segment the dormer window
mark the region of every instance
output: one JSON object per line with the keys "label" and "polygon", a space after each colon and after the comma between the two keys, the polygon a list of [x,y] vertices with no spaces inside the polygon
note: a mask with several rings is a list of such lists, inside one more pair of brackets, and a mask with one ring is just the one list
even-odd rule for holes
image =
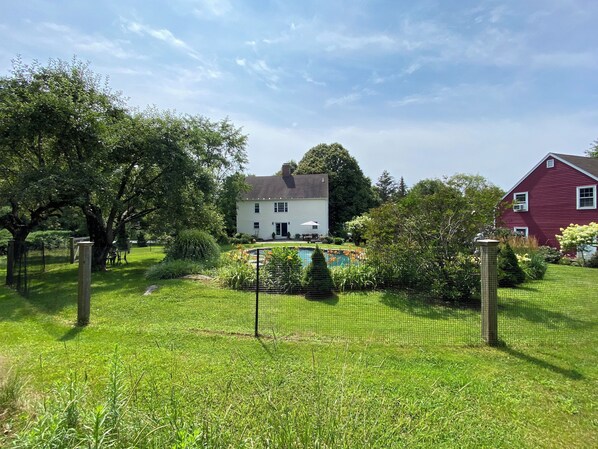
{"label": "dormer window", "polygon": [[549,159],[547,160],[546,161],[546,168],[554,168],[554,159]]}
{"label": "dormer window", "polygon": [[519,193],[514,193],[513,202],[513,211],[516,212],[523,212],[528,211],[528,192],[517,192]]}

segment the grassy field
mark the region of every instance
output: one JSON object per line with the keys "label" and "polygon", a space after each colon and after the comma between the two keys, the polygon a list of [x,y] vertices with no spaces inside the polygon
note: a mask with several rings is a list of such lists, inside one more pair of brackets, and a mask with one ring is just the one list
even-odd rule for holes
{"label": "grassy field", "polygon": [[598,331],[598,270],[551,265],[544,281],[528,284],[522,289],[501,291],[499,327],[504,344],[494,349],[479,343],[479,313],[476,307],[456,308],[426,302],[402,292],[347,293],[325,302],[308,301],[298,296],[260,296],[261,339],[252,338],[255,295],[250,292],[230,292],[211,283],[179,280],[157,282],[159,289],[150,296],[142,296],[149,284],[142,272],[163,257],[160,251],[135,248],[127,265],[93,275],[91,326],[76,328],[76,266],[66,266],[51,270],[34,283],[27,300],[6,288],[0,288],[0,422],[5,446],[30,447],[303,447],[307,448],[344,447],[598,447]]}

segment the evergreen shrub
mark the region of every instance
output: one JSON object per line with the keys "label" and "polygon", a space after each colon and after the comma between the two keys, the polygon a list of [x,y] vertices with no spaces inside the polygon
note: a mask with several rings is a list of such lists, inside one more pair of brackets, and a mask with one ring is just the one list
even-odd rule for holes
{"label": "evergreen shrub", "polygon": [[499,249],[498,256],[498,285],[501,287],[514,287],[524,282],[525,280],[525,274],[519,265],[517,258],[511,247],[508,243],[505,243],[503,247]]}
{"label": "evergreen shrub", "polygon": [[308,299],[323,299],[331,296],[334,285],[330,271],[327,266],[325,258],[323,253],[317,245],[312,256],[312,260],[305,271],[304,280],[304,284],[305,294]]}
{"label": "evergreen shrub", "polygon": [[586,263],[586,267],[593,268],[598,268],[598,249]]}

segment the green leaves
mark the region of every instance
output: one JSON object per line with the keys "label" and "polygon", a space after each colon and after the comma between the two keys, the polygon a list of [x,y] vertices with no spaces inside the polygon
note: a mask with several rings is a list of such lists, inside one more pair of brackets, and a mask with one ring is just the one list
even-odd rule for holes
{"label": "green leaves", "polygon": [[328,174],[329,180],[329,214],[331,232],[337,232],[341,230],[344,223],[366,211],[376,203],[370,181],[363,173],[357,162],[341,144],[334,143],[332,144],[320,144],[308,150],[296,168],[295,174]]}

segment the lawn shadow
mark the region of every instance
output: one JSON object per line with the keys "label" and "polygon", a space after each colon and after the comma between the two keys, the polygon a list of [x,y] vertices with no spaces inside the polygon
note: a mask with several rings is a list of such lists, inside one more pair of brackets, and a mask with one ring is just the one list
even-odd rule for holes
{"label": "lawn shadow", "polygon": [[[31,276],[29,289],[27,297],[18,295],[18,299],[12,299],[5,304],[0,311],[0,321],[17,321],[31,314],[33,308],[36,312],[51,315],[58,313],[64,308],[76,305],[78,292],[78,274],[76,265],[69,266],[36,274]],[[104,272],[93,272],[91,289],[92,299],[94,295],[104,294],[109,291],[120,297],[138,292],[142,294],[144,279],[143,275],[147,266],[131,264]]]}
{"label": "lawn shadow", "polygon": [[328,305],[333,306],[337,305],[339,301],[339,296],[335,293],[333,293],[332,296],[322,298],[314,297],[307,297],[306,295],[305,299],[312,302],[325,304]]}
{"label": "lawn shadow", "polygon": [[85,328],[84,326],[75,326],[70,329],[62,336],[57,340],[62,342],[69,341],[73,339],[81,333]]}
{"label": "lawn shadow", "polygon": [[546,309],[535,303],[519,298],[499,297],[498,302],[498,312],[499,318],[518,319],[522,319],[529,322],[540,325],[547,329],[555,330],[564,327],[571,329],[587,329],[596,325],[590,320],[585,321],[581,319],[573,317],[563,312]]}
{"label": "lawn shadow", "polygon": [[432,298],[424,294],[402,290],[384,290],[381,294],[380,302],[387,306],[401,311],[414,316],[436,320],[445,320],[449,319],[462,318],[465,312],[473,312],[479,315],[480,309],[480,303],[479,299],[472,299],[465,302],[456,302],[444,301]]}
{"label": "lawn shadow", "polygon": [[580,380],[585,377],[578,371],[574,369],[570,369],[561,367],[546,361],[511,348],[506,345],[498,345],[496,349],[518,359],[548,370],[573,380]]}

